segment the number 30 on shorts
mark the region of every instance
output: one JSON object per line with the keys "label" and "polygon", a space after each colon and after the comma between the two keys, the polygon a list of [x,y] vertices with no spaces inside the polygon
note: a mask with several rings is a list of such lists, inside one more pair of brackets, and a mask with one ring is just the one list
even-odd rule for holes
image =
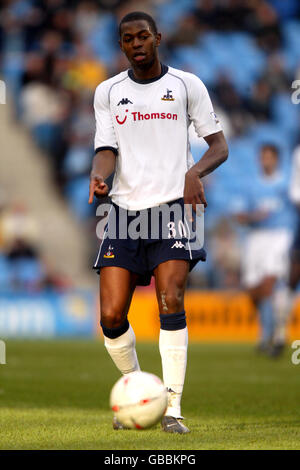
{"label": "number 30 on shorts", "polygon": [[[182,220],[179,220],[177,226],[178,233],[180,238],[184,237],[186,238],[187,237],[187,233],[186,228]],[[175,229],[176,223],[174,222],[169,222],[167,225],[167,226],[169,230],[168,238],[176,238],[177,233],[176,228]]]}

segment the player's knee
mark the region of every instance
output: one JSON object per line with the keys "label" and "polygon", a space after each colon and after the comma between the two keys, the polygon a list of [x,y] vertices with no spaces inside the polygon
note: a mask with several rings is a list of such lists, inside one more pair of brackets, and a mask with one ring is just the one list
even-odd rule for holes
{"label": "player's knee", "polygon": [[267,277],[263,282],[261,286],[261,297],[263,298],[271,296],[273,292],[276,281],[276,278],[272,277]]}
{"label": "player's knee", "polygon": [[101,307],[101,324],[105,326],[107,328],[117,328],[121,326],[124,322],[126,318],[126,316],[123,311],[122,309],[122,311],[116,307],[112,306]]}
{"label": "player's knee", "polygon": [[174,313],[179,312],[183,309],[184,289],[179,286],[174,285],[165,290],[160,292],[160,301],[161,309],[162,313]]}
{"label": "player's knee", "polygon": [[299,258],[299,262],[298,259],[294,260],[292,260],[289,276],[288,283],[289,288],[294,291],[297,287],[300,280],[300,255]]}

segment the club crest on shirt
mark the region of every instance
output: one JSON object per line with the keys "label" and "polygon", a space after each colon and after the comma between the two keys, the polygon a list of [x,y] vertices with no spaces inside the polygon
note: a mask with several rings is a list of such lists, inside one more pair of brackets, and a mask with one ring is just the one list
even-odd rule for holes
{"label": "club crest on shirt", "polygon": [[174,97],[173,99],[172,90],[167,89],[167,91],[165,95],[164,94],[162,98],[161,99],[161,100],[166,101],[174,101],[175,99]]}
{"label": "club crest on shirt", "polygon": [[117,106],[122,105],[126,105],[130,103],[131,104],[132,104],[134,103],[127,98],[122,98],[117,105]]}
{"label": "club crest on shirt", "polygon": [[116,256],[113,253],[113,248],[110,244],[107,251],[104,255],[104,258],[113,258]]}

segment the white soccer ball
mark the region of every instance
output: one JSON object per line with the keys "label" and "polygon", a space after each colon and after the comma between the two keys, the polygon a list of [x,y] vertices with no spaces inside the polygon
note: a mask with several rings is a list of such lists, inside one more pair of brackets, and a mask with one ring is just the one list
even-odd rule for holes
{"label": "white soccer ball", "polygon": [[140,371],[136,371],[122,377],[116,382],[111,391],[110,398],[110,405],[117,419],[124,427],[132,429],[143,429],[151,427],[159,421],[165,413],[167,406],[167,390],[163,383],[156,375],[149,373]]}

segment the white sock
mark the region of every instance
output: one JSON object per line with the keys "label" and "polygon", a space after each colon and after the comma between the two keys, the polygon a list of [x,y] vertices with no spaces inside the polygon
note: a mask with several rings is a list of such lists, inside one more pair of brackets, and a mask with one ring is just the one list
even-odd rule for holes
{"label": "white sock", "polygon": [[135,348],[135,335],[133,330],[131,326],[129,326],[129,329],[123,334],[117,338],[113,339],[104,336],[104,343],[107,350],[110,356],[117,367],[123,375],[127,374],[134,371],[141,370],[139,365]]}
{"label": "white sock", "polygon": [[273,304],[275,319],[274,337],[273,338],[275,344],[284,344],[286,340],[286,333],[288,321],[290,314],[292,310],[294,299],[294,293],[290,288],[286,286],[275,291],[273,298]]}
{"label": "white sock", "polygon": [[168,394],[168,407],[165,415],[177,418],[182,418],[181,413],[181,400],[185,377],[187,358],[188,334],[187,327],[182,329],[172,331],[160,329],[159,348],[162,362],[163,378],[165,386],[171,390]]}

